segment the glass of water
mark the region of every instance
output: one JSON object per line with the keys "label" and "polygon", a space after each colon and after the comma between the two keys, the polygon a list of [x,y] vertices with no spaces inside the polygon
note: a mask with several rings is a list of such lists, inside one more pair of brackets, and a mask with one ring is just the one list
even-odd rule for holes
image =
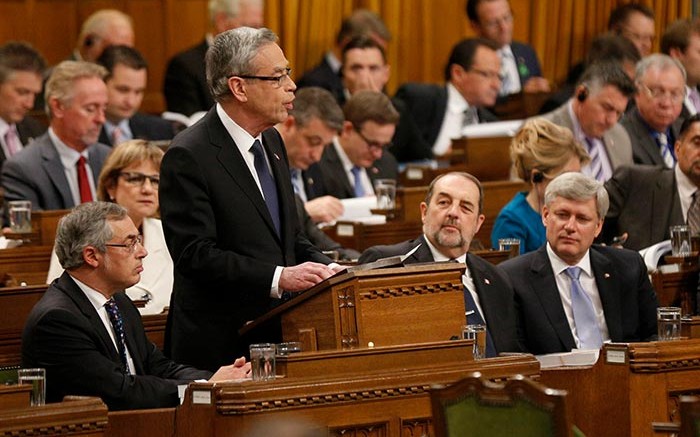
{"label": "glass of water", "polygon": [[31,201],[23,200],[13,201],[8,202],[8,206],[10,222],[10,228],[13,233],[29,233],[32,231],[31,218]]}
{"label": "glass of water", "polygon": [[29,385],[32,387],[31,396],[31,406],[38,406],[45,405],[46,389],[46,385],[45,368],[27,368],[18,370],[18,383],[21,385]]}
{"label": "glass of water", "polygon": [[260,343],[258,344],[251,344],[249,348],[252,371],[252,381],[263,381],[274,380],[276,375],[276,345],[271,343]]}
{"label": "glass of water", "polygon": [[660,341],[665,341],[680,340],[681,336],[681,307],[659,307],[657,310],[657,317],[658,339]]}

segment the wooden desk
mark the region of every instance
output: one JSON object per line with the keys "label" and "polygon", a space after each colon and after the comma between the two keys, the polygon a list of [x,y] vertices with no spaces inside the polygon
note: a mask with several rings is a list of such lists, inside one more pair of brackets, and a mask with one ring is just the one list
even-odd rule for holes
{"label": "wooden desk", "polygon": [[21,361],[21,339],[22,331],[28,315],[32,308],[41,298],[46,290],[47,285],[40,285],[38,286],[16,287],[10,287],[0,288],[0,366],[8,366],[19,365]]}
{"label": "wooden desk", "polygon": [[176,434],[175,423],[176,425],[176,408],[162,408],[158,409],[116,411],[108,413],[109,426],[105,435],[109,437],[174,437]]}
{"label": "wooden desk", "polygon": [[7,285],[12,286],[18,286],[24,283],[28,285],[36,285],[45,284],[49,268],[51,253],[54,246],[38,245],[25,245],[14,248],[0,250],[0,281],[4,282],[1,286]]}
{"label": "wooden desk", "polygon": [[15,384],[11,385],[0,385],[0,411],[3,410],[17,408],[24,408],[30,405],[31,386],[27,385],[22,385]]}
{"label": "wooden desk", "polygon": [[107,406],[98,398],[80,398],[73,400],[65,400],[61,402],[38,407],[31,407],[0,409],[0,437],[31,436],[71,436],[98,437],[105,436],[108,421],[107,416]]}
{"label": "wooden desk", "polygon": [[654,437],[651,423],[678,421],[678,400],[680,395],[700,392],[700,340],[685,340],[683,341],[618,344],[604,345],[599,361],[593,366],[550,369],[541,369],[540,382],[548,387],[568,390],[567,404],[571,409],[573,422],[588,436],[605,437]]}

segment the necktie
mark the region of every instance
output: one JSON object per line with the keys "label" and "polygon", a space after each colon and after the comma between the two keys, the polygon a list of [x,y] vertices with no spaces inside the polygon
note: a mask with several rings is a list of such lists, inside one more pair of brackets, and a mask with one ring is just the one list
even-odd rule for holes
{"label": "necktie", "polygon": [[656,141],[658,146],[665,165],[669,168],[673,168],[675,163],[674,159],[668,146],[668,136],[664,133],[655,133]]}
{"label": "necktie", "polygon": [[604,171],[602,163],[600,156],[600,151],[595,142],[595,141],[587,137],[586,136],[585,140],[588,147],[588,153],[591,159],[591,160],[588,166],[589,170],[589,175],[593,177],[597,180],[601,182],[605,182],[605,178]]}
{"label": "necktie", "polygon": [[6,133],[4,138],[9,154],[8,158],[13,156],[18,153],[22,149],[21,144],[17,135],[14,125],[10,125]]}
{"label": "necktie", "polygon": [[301,198],[304,203],[308,200],[305,191],[304,185],[300,169],[290,168],[290,172],[292,185],[295,193]]}
{"label": "necktie", "polygon": [[250,149],[254,156],[254,165],[262,190],[263,196],[278,236],[281,236],[281,227],[278,196],[276,185],[272,175],[269,170],[260,141],[256,139]]}
{"label": "necktie", "polygon": [[363,187],[361,179],[361,170],[363,169],[357,166],[353,166],[351,170],[353,175],[354,183],[354,189],[355,197],[364,197],[365,193],[364,187]]}
{"label": "necktie", "polygon": [[80,195],[80,199],[81,203],[91,202],[93,200],[85,164],[86,160],[84,156],[81,155],[77,163],[78,181]]}
{"label": "necktie", "polygon": [[[482,316],[470,291],[464,286],[465,305],[466,313],[467,313],[466,318],[467,324],[472,325],[482,325],[486,326],[486,357],[493,357],[497,356],[496,350],[488,328]],[[449,262],[459,262],[455,259],[450,259]]]}
{"label": "necktie", "polygon": [[510,52],[504,51],[498,51],[501,59],[501,72],[500,72],[502,79],[501,87],[499,91],[499,96],[506,96],[512,93],[511,90],[513,87],[513,78],[509,75],[510,70],[507,65],[510,59],[512,59]]}
{"label": "necktie", "polygon": [[694,88],[691,88],[688,96],[696,111],[696,112],[700,112],[700,94],[697,89],[697,87],[692,87]]}
{"label": "necktie", "polygon": [[691,204],[688,210],[687,217],[687,223],[690,227],[691,231],[691,235],[695,236],[696,235],[700,234],[700,190],[696,190],[693,194],[693,199]]}
{"label": "necktie", "polygon": [[112,146],[116,146],[122,143],[124,140],[123,134],[121,129],[120,129],[117,125],[112,132]]}
{"label": "necktie", "polygon": [[585,292],[579,280],[581,269],[574,266],[564,270],[571,280],[571,292],[572,306],[576,328],[578,335],[581,349],[599,349],[602,345],[602,337],[597,322],[594,307],[589,297]]}
{"label": "necktie", "polygon": [[123,320],[118,307],[113,298],[110,298],[104,305],[114,330],[117,347],[122,364],[124,373],[128,373],[128,368],[126,352],[125,332]]}

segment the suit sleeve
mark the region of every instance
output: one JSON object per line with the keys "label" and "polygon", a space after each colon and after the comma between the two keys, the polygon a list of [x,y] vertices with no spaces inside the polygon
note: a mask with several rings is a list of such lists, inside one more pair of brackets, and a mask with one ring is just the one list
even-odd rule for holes
{"label": "suit sleeve", "polygon": [[31,201],[33,210],[42,210],[43,203],[41,200],[29,174],[29,169],[20,162],[15,159],[10,159],[3,164],[2,169],[2,185],[4,189],[4,195],[5,201],[20,200],[27,200]]}
{"label": "suit sleeve", "polygon": [[612,178],[605,182],[605,186],[609,199],[609,208],[604,221],[601,235],[599,239],[605,243],[611,242],[614,237],[629,231],[625,229],[618,229],[618,222],[621,212],[625,205],[629,187],[629,169],[623,165],[615,171]]}

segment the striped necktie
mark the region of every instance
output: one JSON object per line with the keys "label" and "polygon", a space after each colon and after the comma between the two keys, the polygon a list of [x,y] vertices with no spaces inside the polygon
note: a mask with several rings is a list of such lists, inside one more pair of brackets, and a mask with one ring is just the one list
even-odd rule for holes
{"label": "striped necktie", "polygon": [[589,175],[593,177],[597,180],[601,182],[605,182],[605,178],[604,171],[600,155],[600,151],[597,146],[595,141],[587,137],[586,136],[585,140],[588,147],[588,153],[591,159],[589,166]]}
{"label": "striped necktie", "polygon": [[661,154],[663,160],[666,167],[670,168],[674,168],[675,161],[668,144],[668,138],[666,134],[657,132],[654,135]]}
{"label": "striped necktie", "polygon": [[696,190],[692,196],[692,201],[687,213],[687,223],[691,230],[691,235],[695,236],[700,234],[700,190]]}

